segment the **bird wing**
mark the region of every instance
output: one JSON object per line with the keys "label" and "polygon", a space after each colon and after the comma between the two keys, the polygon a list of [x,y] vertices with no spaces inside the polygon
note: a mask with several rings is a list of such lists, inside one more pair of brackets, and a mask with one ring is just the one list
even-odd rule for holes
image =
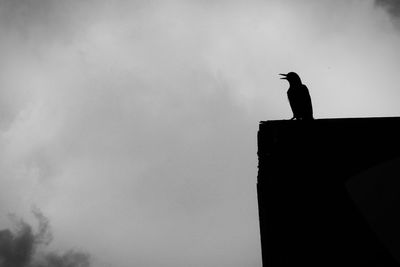
{"label": "bird wing", "polygon": [[311,98],[309,92],[309,91],[306,85],[302,85],[299,93],[301,96],[301,102],[300,100],[302,107],[302,112],[303,116],[309,118],[313,116],[313,110]]}

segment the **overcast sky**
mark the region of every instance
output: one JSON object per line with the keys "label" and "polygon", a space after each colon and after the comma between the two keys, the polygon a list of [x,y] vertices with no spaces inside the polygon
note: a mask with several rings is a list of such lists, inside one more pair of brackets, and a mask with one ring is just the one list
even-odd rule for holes
{"label": "overcast sky", "polygon": [[400,9],[395,0],[292,0],[194,1],[54,0],[0,0],[0,229],[9,227],[8,213],[14,213],[35,224],[30,209],[34,204],[49,218],[54,234],[53,249],[63,250],[71,248],[88,252],[95,267],[129,267],[133,266],[170,267],[261,266],[261,259],[256,191],[257,157],[256,137],[259,120],[289,119],[292,115],[286,97],[287,83],[279,79],[278,74],[296,70],[310,90],[314,105],[314,118],[389,116],[400,116],[400,25],[397,19]]}

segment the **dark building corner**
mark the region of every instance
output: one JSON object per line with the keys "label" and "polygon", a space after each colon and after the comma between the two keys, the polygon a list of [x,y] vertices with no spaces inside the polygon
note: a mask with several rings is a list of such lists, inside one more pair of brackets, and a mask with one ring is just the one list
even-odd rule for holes
{"label": "dark building corner", "polygon": [[400,118],[372,118],[326,119],[307,121],[286,120],[261,122],[259,126],[258,139],[258,152],[259,164],[257,186],[263,266],[400,266],[400,206]]}

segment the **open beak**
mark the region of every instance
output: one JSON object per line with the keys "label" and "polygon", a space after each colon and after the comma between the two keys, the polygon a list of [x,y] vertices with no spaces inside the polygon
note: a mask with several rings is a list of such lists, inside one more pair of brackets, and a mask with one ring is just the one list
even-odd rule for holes
{"label": "open beak", "polygon": [[278,74],[284,77],[279,78],[282,79],[287,79],[287,74]]}

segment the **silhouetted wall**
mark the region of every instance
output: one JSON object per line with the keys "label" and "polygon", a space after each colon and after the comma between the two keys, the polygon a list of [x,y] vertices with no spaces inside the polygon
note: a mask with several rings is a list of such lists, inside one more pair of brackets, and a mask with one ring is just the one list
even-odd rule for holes
{"label": "silhouetted wall", "polygon": [[[258,197],[263,266],[398,266],[400,246],[400,219],[396,212],[400,210],[400,176],[390,178],[381,170],[389,168],[400,169],[400,141],[400,118],[358,118],[356,119],[329,119],[309,121],[273,121],[261,122],[258,134],[258,150],[259,164],[257,189]],[[381,201],[389,187],[392,198]],[[395,224],[387,222],[387,218],[399,222],[397,229]],[[383,209],[388,212],[377,212]]]}

